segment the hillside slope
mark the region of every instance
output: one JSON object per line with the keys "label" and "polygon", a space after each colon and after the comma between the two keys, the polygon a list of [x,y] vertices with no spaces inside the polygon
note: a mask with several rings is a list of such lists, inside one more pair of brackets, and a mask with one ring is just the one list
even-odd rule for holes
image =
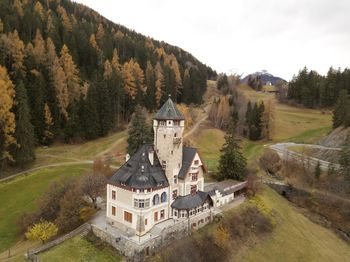
{"label": "hillside slope", "polygon": [[[6,148],[1,148],[0,159],[11,149],[10,144],[14,145],[15,140],[20,141],[26,153],[32,151],[28,142],[33,140],[46,145],[59,138],[68,142],[97,138],[117,129],[130,120],[131,115],[137,105],[145,106],[148,110],[153,111],[171,94],[173,99],[178,102],[199,104],[206,89],[206,79],[215,77],[216,73],[189,53],[178,47],[144,36],[121,25],[113,23],[86,6],[66,0],[59,1],[33,0],[2,0],[0,4],[0,62],[2,78],[9,78],[15,86],[6,91],[13,107],[8,109],[9,121],[4,123],[0,122],[0,144],[6,144]],[[30,132],[17,132],[20,118],[26,125],[22,129]],[[33,159],[33,155],[23,157],[23,165]],[[9,122],[16,118],[16,128]],[[16,152],[10,152],[17,162]],[[3,129],[9,132],[2,136]],[[17,95],[22,92],[22,96]]]}

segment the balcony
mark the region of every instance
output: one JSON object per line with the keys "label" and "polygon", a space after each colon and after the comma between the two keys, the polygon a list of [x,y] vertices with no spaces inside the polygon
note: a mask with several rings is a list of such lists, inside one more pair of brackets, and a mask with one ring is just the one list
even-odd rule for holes
{"label": "balcony", "polygon": [[180,144],[182,140],[180,137],[178,138],[173,138],[173,144]]}

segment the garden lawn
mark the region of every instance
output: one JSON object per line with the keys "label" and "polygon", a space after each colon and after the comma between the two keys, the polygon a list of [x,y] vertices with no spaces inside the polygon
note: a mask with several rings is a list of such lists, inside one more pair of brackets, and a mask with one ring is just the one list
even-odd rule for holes
{"label": "garden lawn", "polygon": [[96,247],[91,243],[84,238],[78,236],[66,241],[63,243],[39,255],[40,261],[61,262],[73,262],[77,261],[92,262],[99,261],[97,262],[114,261],[122,261],[122,257],[116,253],[116,251],[109,247],[104,246],[104,247],[100,249]]}
{"label": "garden lawn", "polygon": [[38,198],[45,192],[52,181],[65,177],[78,177],[91,168],[91,165],[72,165],[68,166],[51,168],[45,168],[7,182],[0,183],[0,197],[1,201],[0,210],[0,253],[8,248],[16,242],[20,229],[17,224],[20,217],[26,212],[35,210]]}

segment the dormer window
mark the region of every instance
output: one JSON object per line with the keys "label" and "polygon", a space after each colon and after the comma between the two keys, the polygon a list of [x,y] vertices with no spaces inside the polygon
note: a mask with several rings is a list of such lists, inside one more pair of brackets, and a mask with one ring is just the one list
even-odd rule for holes
{"label": "dormer window", "polygon": [[194,165],[198,165],[199,163],[198,159],[197,161],[196,159],[194,162]]}

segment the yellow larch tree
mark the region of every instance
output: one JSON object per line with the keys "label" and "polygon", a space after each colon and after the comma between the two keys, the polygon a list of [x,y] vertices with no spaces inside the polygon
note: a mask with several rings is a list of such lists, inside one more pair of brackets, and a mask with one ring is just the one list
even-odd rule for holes
{"label": "yellow larch tree", "polygon": [[105,36],[105,32],[102,24],[100,23],[97,30],[96,35],[96,37],[98,41],[102,41],[104,36]]}
{"label": "yellow larch tree", "polygon": [[69,96],[69,101],[71,102],[76,101],[80,99],[81,91],[81,86],[80,81],[79,72],[75,64],[71,55],[70,55],[68,47],[64,44],[61,50],[60,57],[60,62],[63,69],[66,77],[67,85]]}
{"label": "yellow larch tree", "polygon": [[107,59],[104,64],[104,71],[103,76],[105,80],[109,80],[112,76],[113,70],[111,64],[108,59]]}
{"label": "yellow larch tree", "polygon": [[137,92],[137,90],[135,80],[130,63],[126,62],[125,62],[122,69],[122,73],[124,85],[124,89],[127,95],[133,100],[135,99]]}
{"label": "yellow larch tree", "polygon": [[44,64],[46,61],[46,53],[45,42],[39,29],[37,29],[35,38],[34,39],[34,46],[33,53],[35,61],[39,64]]}
{"label": "yellow larch tree", "polygon": [[135,81],[136,87],[137,89],[143,91],[141,92],[146,92],[146,87],[144,84],[144,73],[142,69],[138,63],[132,59],[130,61],[130,66],[131,64],[132,71]]}
{"label": "yellow larch tree", "polygon": [[112,67],[115,72],[118,73],[120,72],[121,68],[121,66],[119,62],[119,56],[117,51],[118,50],[114,48],[113,52],[113,56],[111,62]]}
{"label": "yellow larch tree", "polygon": [[8,75],[6,68],[0,65],[0,126],[1,130],[0,135],[0,140],[1,144],[0,151],[0,158],[3,158],[12,160],[12,156],[10,154],[8,149],[10,145],[16,144],[16,141],[14,137],[15,130],[16,126],[15,115],[12,111],[14,105],[15,91],[14,86]]}
{"label": "yellow larch tree", "polygon": [[162,89],[164,85],[164,80],[163,71],[161,66],[159,62],[158,61],[155,67],[155,75],[156,79],[155,84],[156,90],[155,94],[155,98],[157,106],[158,107],[159,107],[162,95]]}
{"label": "yellow larch tree", "polygon": [[44,113],[45,129],[44,129],[42,141],[47,144],[50,143],[54,136],[51,129],[54,123],[52,116],[51,111],[47,103],[45,103],[44,108]]}
{"label": "yellow larch tree", "polygon": [[13,33],[9,33],[7,39],[5,43],[5,47],[7,51],[10,56],[10,61],[13,71],[18,72],[25,73],[24,68],[25,47],[23,42],[19,37],[17,30],[14,30]]}
{"label": "yellow larch tree", "polygon": [[59,5],[57,8],[57,12],[58,12],[62,21],[62,23],[64,27],[67,32],[72,32],[72,25],[68,15],[67,14],[66,10],[64,9],[65,8]]}
{"label": "yellow larch tree", "polygon": [[100,49],[97,43],[96,39],[95,34],[91,34],[90,39],[89,37],[89,42],[92,47],[99,52],[100,50]]}
{"label": "yellow larch tree", "polygon": [[39,1],[37,1],[34,7],[34,11],[38,14],[41,20],[44,21],[45,19],[45,12],[43,7]]}
{"label": "yellow larch tree", "polygon": [[55,58],[52,67],[51,71],[53,83],[56,93],[56,97],[58,101],[58,106],[60,110],[60,112],[66,120],[67,118],[68,120],[68,115],[67,108],[69,104],[69,95],[66,77],[65,73],[62,67],[58,58]]}
{"label": "yellow larch tree", "polygon": [[17,12],[20,17],[23,17],[24,14],[21,1],[19,0],[14,0],[13,5],[13,6]]}
{"label": "yellow larch tree", "polygon": [[154,49],[154,45],[152,39],[150,37],[146,37],[145,42],[145,47],[151,51]]}
{"label": "yellow larch tree", "polygon": [[182,82],[181,75],[178,62],[174,54],[171,54],[170,57],[170,66],[172,70],[173,71],[175,76],[176,90],[178,93],[178,89],[182,88]]}

